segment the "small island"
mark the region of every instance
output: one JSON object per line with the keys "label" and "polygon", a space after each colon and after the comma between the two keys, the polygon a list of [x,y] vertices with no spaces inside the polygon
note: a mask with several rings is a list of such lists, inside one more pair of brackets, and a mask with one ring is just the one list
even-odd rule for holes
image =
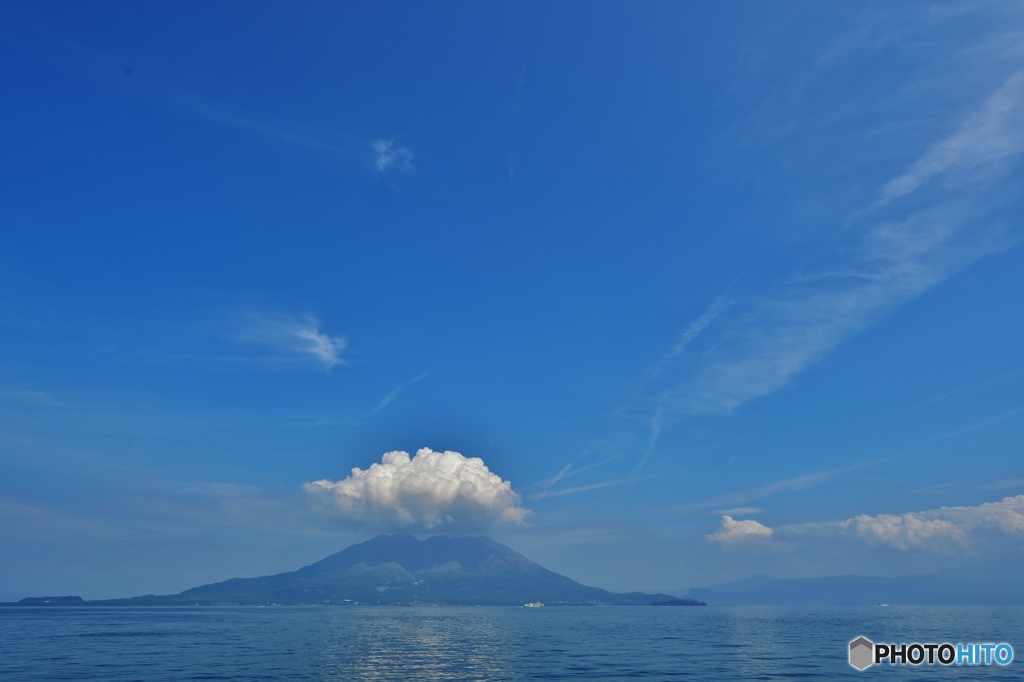
{"label": "small island", "polygon": [[83,599],[79,596],[52,596],[48,597],[33,597],[25,598],[17,602],[14,602],[8,605],[23,606],[57,606],[80,605],[85,603]]}
{"label": "small island", "polygon": [[693,599],[671,599],[669,600],[652,602],[652,606],[707,606],[707,603]]}

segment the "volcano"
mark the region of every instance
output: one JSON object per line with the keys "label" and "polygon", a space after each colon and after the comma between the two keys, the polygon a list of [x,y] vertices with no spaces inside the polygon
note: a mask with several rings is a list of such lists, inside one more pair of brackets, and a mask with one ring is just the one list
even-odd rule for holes
{"label": "volcano", "polygon": [[256,578],[237,578],[193,588],[176,595],[149,596],[85,603],[113,605],[319,604],[324,605],[384,604],[397,605],[521,605],[527,602],[540,601],[550,605],[649,605],[656,601],[673,600],[672,596],[637,592],[621,594],[587,586],[549,570],[490,538],[434,536],[421,540],[411,535],[378,535],[369,541],[351,546],[322,560],[294,571]]}

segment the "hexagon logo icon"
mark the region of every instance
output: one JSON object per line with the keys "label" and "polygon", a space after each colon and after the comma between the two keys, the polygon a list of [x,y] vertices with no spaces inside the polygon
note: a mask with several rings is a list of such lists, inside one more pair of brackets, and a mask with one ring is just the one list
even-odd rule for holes
{"label": "hexagon logo icon", "polygon": [[864,637],[859,637],[849,643],[849,664],[855,668],[862,671],[873,664],[873,643]]}

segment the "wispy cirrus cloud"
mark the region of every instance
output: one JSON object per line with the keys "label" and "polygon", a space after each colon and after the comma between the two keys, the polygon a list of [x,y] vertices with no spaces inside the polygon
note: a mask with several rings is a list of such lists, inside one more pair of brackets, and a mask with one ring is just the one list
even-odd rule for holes
{"label": "wispy cirrus cloud", "polygon": [[[677,340],[674,346],[652,367],[647,371],[640,384],[640,391],[645,392],[669,371],[690,344],[716,320],[731,304],[727,297],[728,291],[715,298],[700,316],[689,324]],[[659,439],[666,414],[665,403],[665,393],[662,393],[661,398],[655,401],[657,406],[647,420],[648,432],[646,446],[643,455],[633,468],[634,475],[645,466]]]}
{"label": "wispy cirrus cloud", "polygon": [[531,499],[536,501],[548,497],[556,497],[631,483],[648,478],[633,475],[567,488],[554,489],[556,485],[563,480],[603,466],[620,459],[622,455],[617,455],[581,466],[574,466],[572,462],[565,464],[554,476],[522,487],[523,490],[538,489],[538,492],[532,493]]}
{"label": "wispy cirrus cloud", "polygon": [[253,486],[221,482],[208,482],[204,481],[191,484],[183,487],[180,492],[189,495],[194,495],[206,497],[223,498],[230,498],[257,495],[261,492],[260,488]]}
{"label": "wispy cirrus cloud", "polygon": [[956,397],[996,385],[1009,380],[1019,378],[1024,372],[1024,367],[1009,371],[984,381],[961,387],[936,395],[913,406],[910,410],[917,410]]}
{"label": "wispy cirrus cloud", "polygon": [[1024,489],[1024,478],[1019,478],[1017,479],[1007,479],[995,481],[986,485],[980,486],[981,489],[996,490],[1012,488],[1017,488]]}
{"label": "wispy cirrus cloud", "polygon": [[416,169],[412,164],[414,155],[411,149],[396,144],[394,139],[377,139],[371,145],[374,155],[374,168],[378,173],[383,174],[395,171],[400,172],[408,172]]}
{"label": "wispy cirrus cloud", "polygon": [[38,390],[16,388],[0,386],[0,401],[6,401],[23,404],[52,407],[57,406],[64,406],[65,404],[47,392]]}
{"label": "wispy cirrus cloud", "polygon": [[764,509],[759,507],[737,507],[734,508],[718,510],[713,513],[717,514],[735,516],[756,514],[764,512]]}
{"label": "wispy cirrus cloud", "polygon": [[1001,163],[1019,155],[1024,147],[1024,128],[1021,124],[1020,112],[1024,107],[1024,70],[1012,76],[982,104],[955,133],[935,144],[905,172],[887,183],[882,192],[883,202],[911,193],[929,181],[945,176],[946,181],[983,180],[999,170]]}
{"label": "wispy cirrus cloud", "polygon": [[357,157],[357,151],[361,144],[366,144],[355,137],[332,129],[308,125],[300,125],[261,118],[248,113],[243,113],[221,104],[180,91],[173,91],[169,98],[175,106],[187,113],[229,126],[263,138],[268,141],[325,154],[347,158],[354,161]]}
{"label": "wispy cirrus cloud", "polygon": [[285,314],[263,313],[248,313],[241,316],[241,323],[236,334],[237,340],[261,346],[274,355],[270,359],[312,362],[326,369],[347,364],[342,354],[347,346],[346,336],[330,335],[323,330],[319,320],[311,315],[296,317]]}
{"label": "wispy cirrus cloud", "polygon": [[428,377],[431,370],[426,370],[415,377],[395,387],[385,394],[371,410],[371,414],[378,412],[386,407],[406,388]]}
{"label": "wispy cirrus cloud", "polygon": [[[952,133],[933,145],[904,172],[883,186],[878,202],[851,218],[863,235],[851,245],[829,254],[821,265],[796,272],[764,296],[751,300],[722,324],[723,332],[689,377],[662,393],[653,412],[658,429],[663,415],[728,414],[749,401],[777,392],[851,336],[984,257],[1003,251],[1017,243],[998,226],[987,226],[981,220],[991,205],[999,205],[999,182],[1024,150],[1024,72],[1015,73]],[[677,347],[684,347],[693,337],[685,335]],[[703,330],[702,317],[692,328]]]}
{"label": "wispy cirrus cloud", "polygon": [[[134,78],[132,88],[125,85],[130,79],[119,78],[117,88],[123,92],[144,96],[172,107],[182,113],[219,124],[284,147],[299,149],[332,157],[352,167],[367,167],[367,143],[374,152],[370,166],[375,172],[383,174],[395,171],[412,171],[413,151],[407,147],[396,145],[393,139],[380,138],[373,141],[369,136],[353,134],[331,123],[302,120],[266,111],[255,111],[212,98],[189,90],[162,74],[159,68],[151,65],[146,69],[148,79]],[[52,31],[47,31],[35,39],[47,41],[55,50],[55,56],[110,86],[109,73],[124,74],[124,64],[135,59],[78,42]]]}
{"label": "wispy cirrus cloud", "polygon": [[[178,108],[211,121],[227,125],[280,145],[297,149],[302,149],[336,158],[350,165],[365,165],[367,140],[329,127],[275,120],[234,110],[229,107],[182,92],[176,92],[169,98]],[[394,139],[379,138],[369,143],[371,153],[370,166],[376,174],[405,173],[416,170],[413,165],[414,153],[409,147],[397,144]]]}
{"label": "wispy cirrus cloud", "polygon": [[556,497],[622,485],[634,483],[643,480],[651,478],[651,476],[640,476],[632,475],[626,477],[598,482],[590,484],[561,489],[552,491],[544,491],[536,496],[534,499],[541,499],[545,497]]}
{"label": "wispy cirrus cloud", "polygon": [[686,328],[670,351],[654,366],[649,370],[645,378],[646,383],[658,379],[699,335],[729,306],[729,302],[726,298],[727,294],[722,294],[713,301],[703,313]]}
{"label": "wispy cirrus cloud", "polygon": [[819,472],[778,480],[752,489],[721,495],[701,502],[697,502],[680,508],[684,510],[739,505],[773,496],[780,493],[798,491],[819,485],[836,479],[859,468],[869,465],[872,462],[864,462],[856,465],[828,471]]}
{"label": "wispy cirrus cloud", "polygon": [[985,419],[937,436],[929,439],[925,442],[932,442],[958,436],[999,422],[1019,415],[1024,413],[1024,406],[1022,406],[993,416]]}

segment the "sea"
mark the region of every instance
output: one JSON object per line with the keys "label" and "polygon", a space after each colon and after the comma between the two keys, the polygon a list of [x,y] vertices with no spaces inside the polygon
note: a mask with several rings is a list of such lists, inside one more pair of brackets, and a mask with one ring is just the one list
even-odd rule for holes
{"label": "sea", "polygon": [[[532,609],[508,607],[10,607],[0,608],[0,681],[22,681],[307,680],[858,680],[880,675],[888,679],[943,680],[1024,680],[1024,607],[555,607]],[[1007,666],[876,665],[862,672],[848,665],[848,643],[861,635],[875,642],[1010,643],[1016,659]]]}

